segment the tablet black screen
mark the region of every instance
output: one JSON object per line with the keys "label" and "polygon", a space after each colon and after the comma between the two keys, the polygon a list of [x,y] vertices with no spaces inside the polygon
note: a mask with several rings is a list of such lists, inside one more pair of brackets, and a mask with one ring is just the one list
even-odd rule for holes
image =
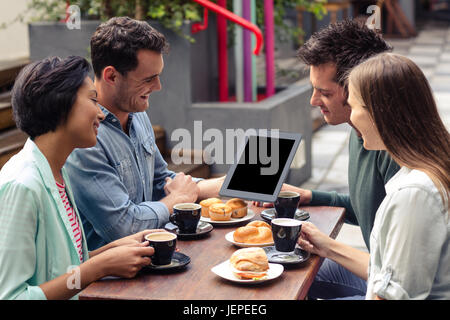
{"label": "tablet black screen", "polygon": [[[249,192],[266,194],[270,195],[274,193],[278,182],[295,141],[296,140],[268,137],[264,137],[250,136],[233,175],[229,183],[228,189]],[[275,152],[271,152],[273,148]],[[278,142],[278,147],[275,146]]]}

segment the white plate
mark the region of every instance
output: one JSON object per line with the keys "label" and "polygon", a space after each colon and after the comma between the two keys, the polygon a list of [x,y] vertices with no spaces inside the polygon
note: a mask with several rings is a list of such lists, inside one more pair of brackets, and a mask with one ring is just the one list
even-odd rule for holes
{"label": "white plate", "polygon": [[274,244],[274,242],[258,244],[247,243],[235,242],[234,239],[233,234],[234,236],[234,231],[231,231],[225,235],[225,239],[231,243],[239,247],[245,248],[248,247],[260,247],[273,246]]}
{"label": "white plate", "polygon": [[278,277],[283,273],[284,269],[283,265],[273,263],[269,263],[269,269],[266,278],[259,280],[254,280],[250,279],[246,280],[240,279],[233,274],[230,264],[229,260],[227,260],[212,268],[211,271],[223,278],[234,282],[246,284],[250,284],[259,283],[267,281],[274,279]]}
{"label": "white plate", "polygon": [[226,221],[218,221],[212,220],[208,217],[201,217],[200,220],[214,225],[232,225],[251,220],[255,215],[255,212],[249,209],[247,215],[241,218],[231,218],[230,220]]}

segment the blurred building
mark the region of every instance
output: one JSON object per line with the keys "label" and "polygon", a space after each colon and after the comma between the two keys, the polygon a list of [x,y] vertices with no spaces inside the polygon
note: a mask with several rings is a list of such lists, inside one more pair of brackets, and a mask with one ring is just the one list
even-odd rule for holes
{"label": "blurred building", "polygon": [[0,3],[0,24],[7,23],[7,28],[0,29],[0,60],[7,60],[21,58],[29,56],[29,45],[27,24],[18,22],[11,23],[19,14],[24,12],[26,8],[28,0],[20,0],[8,1],[2,0]]}

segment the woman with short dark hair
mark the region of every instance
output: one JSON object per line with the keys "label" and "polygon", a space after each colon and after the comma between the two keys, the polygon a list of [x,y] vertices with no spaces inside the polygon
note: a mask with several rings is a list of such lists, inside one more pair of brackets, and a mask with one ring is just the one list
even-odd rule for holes
{"label": "woman with short dark hair", "polygon": [[154,251],[144,240],[144,236],[153,231],[147,230],[115,241],[92,252],[88,252],[86,241],[67,175],[63,167],[67,158],[74,149],[95,146],[98,127],[104,116],[96,101],[97,94],[92,81],[88,76],[90,65],[84,58],[71,56],[65,59],[54,57],[35,62],[25,67],[18,76],[12,91],[13,114],[18,127],[30,136],[22,150],[5,164],[0,173],[0,299],[60,299],[77,298],[77,294],[90,283],[106,276],[133,277],[144,266],[150,264],[150,257]]}

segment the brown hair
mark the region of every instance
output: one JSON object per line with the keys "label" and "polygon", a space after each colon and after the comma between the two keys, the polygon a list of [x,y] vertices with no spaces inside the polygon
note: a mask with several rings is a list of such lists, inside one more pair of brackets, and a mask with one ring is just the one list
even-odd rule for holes
{"label": "brown hair", "polygon": [[297,53],[297,57],[308,66],[318,66],[328,63],[332,63],[336,65],[336,76],[334,80],[341,86],[345,87],[347,74],[351,69],[365,60],[377,54],[392,50],[392,47],[384,41],[380,34],[368,28],[363,20],[356,19],[350,20],[346,19],[329,25],[312,35],[304,45],[300,47]]}
{"label": "brown hair", "polygon": [[165,53],[168,49],[168,44],[164,36],[146,22],[132,19],[128,17],[114,17],[98,26],[90,41],[91,57],[94,72],[97,78],[101,78],[101,74],[104,68],[108,66],[113,66],[124,76],[130,71],[135,70],[138,64],[137,55],[138,51],[142,49],[151,50],[160,53]]}
{"label": "brown hair", "polygon": [[349,76],[350,84],[360,96],[357,97],[368,110],[388,151],[394,159],[410,168],[419,169],[427,173],[439,189],[443,199],[448,204],[450,185],[450,135],[439,115],[432,91],[426,78],[418,66],[411,60],[403,56],[390,53],[383,53],[369,59],[353,69]]}

